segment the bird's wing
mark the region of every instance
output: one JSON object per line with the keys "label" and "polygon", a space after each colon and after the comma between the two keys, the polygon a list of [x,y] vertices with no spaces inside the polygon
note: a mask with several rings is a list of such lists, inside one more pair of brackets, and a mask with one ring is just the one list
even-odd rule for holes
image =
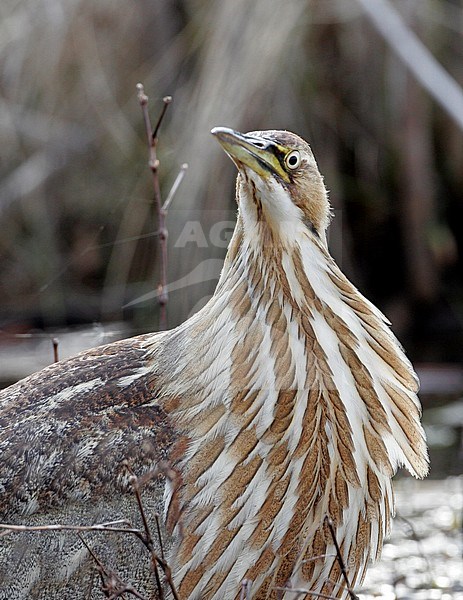
{"label": "bird's wing", "polygon": [[[73,358],[55,364],[21,381],[0,393],[0,522],[12,524],[39,525],[51,523],[89,525],[126,518],[139,527],[140,521],[126,463],[136,475],[155,468],[167,459],[174,436],[168,417],[156,402],[155,382],[149,375],[149,366],[146,359],[146,343],[150,341],[150,361],[155,357],[151,336],[140,336],[85,352]],[[73,598],[86,597],[94,574],[82,576],[82,564],[90,564],[88,552],[80,539],[71,533],[11,533],[0,538],[0,599],[64,597],[56,590],[67,582],[67,591]],[[114,534],[110,539],[107,534],[85,534],[89,544],[100,558],[116,568],[120,562],[123,577],[138,577],[143,550],[139,541],[126,534]],[[148,513],[161,512],[164,482],[156,477],[143,493]],[[125,560],[137,543],[136,572],[130,573]],[[145,564],[149,576],[149,557]]]}

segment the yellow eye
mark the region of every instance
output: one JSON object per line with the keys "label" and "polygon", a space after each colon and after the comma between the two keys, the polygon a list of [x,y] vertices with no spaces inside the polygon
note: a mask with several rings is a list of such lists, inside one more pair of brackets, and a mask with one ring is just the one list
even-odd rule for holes
{"label": "yellow eye", "polygon": [[294,150],[287,154],[284,160],[285,160],[285,164],[289,169],[293,170],[297,169],[300,165],[301,161],[301,156],[299,152],[300,151]]}

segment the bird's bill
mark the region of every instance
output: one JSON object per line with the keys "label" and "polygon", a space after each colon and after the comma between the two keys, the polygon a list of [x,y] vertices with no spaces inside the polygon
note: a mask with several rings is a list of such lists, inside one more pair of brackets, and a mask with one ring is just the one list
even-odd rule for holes
{"label": "bird's bill", "polygon": [[286,150],[281,148],[273,142],[257,136],[241,133],[225,127],[215,127],[210,131],[218,140],[226,152],[235,163],[238,169],[243,165],[247,166],[264,179],[268,179],[272,175],[276,175],[288,183],[289,180],[288,175],[279,162],[276,152],[282,153]]}

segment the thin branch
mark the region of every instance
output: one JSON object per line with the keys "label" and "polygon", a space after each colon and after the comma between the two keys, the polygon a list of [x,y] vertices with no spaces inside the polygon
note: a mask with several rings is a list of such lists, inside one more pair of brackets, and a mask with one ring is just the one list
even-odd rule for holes
{"label": "thin branch", "polygon": [[[157,555],[155,550],[149,525],[144,508],[140,491],[143,486],[149,481],[160,474],[164,474],[165,469],[162,463],[158,468],[148,472],[140,478],[134,475],[128,463],[124,460],[124,464],[131,475],[130,480],[137,502],[140,514],[143,522],[144,530],[144,536],[140,531],[138,536],[150,553],[159,593],[161,600],[164,598],[158,571],[157,567],[158,563],[162,569],[173,596],[175,600],[180,600],[173,580],[171,568],[164,558]],[[160,545],[162,548],[162,541],[160,535],[160,531],[158,529]]]}
{"label": "thin branch", "polygon": [[140,538],[150,553],[153,570],[155,577],[160,599],[160,600],[164,600],[164,595],[158,569],[158,557],[155,551],[151,533],[141,497],[138,478],[134,475],[127,463],[126,466],[131,474],[130,480],[136,499],[140,515],[142,519],[144,530],[144,536]]}
{"label": "thin branch", "polygon": [[6,524],[0,523],[0,537],[15,532],[40,532],[69,531],[76,532],[90,552],[98,566],[103,583],[103,591],[112,593],[109,598],[117,598],[126,593],[131,594],[142,600],[147,600],[131,586],[122,581],[116,573],[106,568],[91,550],[79,534],[86,532],[114,532],[135,535],[149,551],[158,590],[158,595],[160,600],[165,598],[159,573],[158,565],[162,568],[166,581],[170,588],[173,600],[180,600],[174,584],[171,568],[165,559],[160,527],[158,517],[156,516],[157,533],[161,550],[161,556],[157,555],[155,549],[151,532],[141,496],[141,488],[154,478],[162,474],[173,481],[175,473],[166,464],[161,463],[158,468],[148,472],[139,478],[132,472],[125,460],[124,465],[129,471],[131,484],[135,495],[143,525],[143,530],[133,527],[129,521],[123,519],[87,526],[54,524],[31,526]]}
{"label": "thin branch", "polygon": [[276,587],[272,589],[274,589],[277,591],[282,591],[286,593],[292,593],[297,594],[296,600],[301,595],[305,595],[310,594],[310,596],[314,596],[318,598],[322,598],[326,600],[336,600],[336,597],[329,595],[323,593],[315,592],[311,590],[300,588]]}
{"label": "thin branch", "polygon": [[305,559],[301,561],[301,564],[304,564],[317,561],[321,559],[322,558],[330,558],[337,557],[337,554],[324,553],[310,558],[309,559]]}
{"label": "thin branch", "polygon": [[335,546],[337,557],[338,562],[340,566],[343,577],[345,581],[349,596],[353,600],[359,600],[358,596],[354,592],[348,578],[347,571],[336,536],[332,519],[328,517],[325,517],[325,521],[327,524],[330,531],[333,542]]}
{"label": "thin branch", "polygon": [[415,541],[418,547],[419,556],[424,560],[427,566],[428,575],[429,579],[429,584],[431,584],[431,581],[435,578],[435,574],[433,565],[423,546],[422,540],[418,534],[412,522],[408,519],[397,513],[395,517],[396,521],[401,522],[409,528],[409,534],[411,538]]}
{"label": "thin branch", "polygon": [[141,239],[145,239],[158,236],[160,232],[157,229],[156,231],[148,232],[144,234],[139,234],[134,236],[130,236],[125,238],[119,238],[113,241],[89,246],[82,251],[79,256],[83,256],[89,252],[93,250],[108,247],[112,247],[123,244],[141,240]]}
{"label": "thin branch", "polygon": [[96,564],[101,581],[101,589],[109,599],[116,599],[127,593],[131,594],[140,600],[147,600],[146,597],[142,596],[133,586],[126,583],[119,577],[115,571],[105,566],[81,534],[77,534],[83,545],[86,547]]}
{"label": "thin branch", "polygon": [[[148,97],[145,93],[143,84],[140,83],[136,85],[137,93],[137,97],[142,110],[146,132],[147,139],[150,140],[152,139],[152,132],[150,119],[148,111]],[[149,148],[151,148],[151,141],[149,141]]]}
{"label": "thin branch", "polygon": [[53,353],[54,363],[59,362],[59,351],[58,353],[59,342],[58,338],[52,338]]}
{"label": "thin branch", "polygon": [[171,96],[165,96],[163,99],[163,104],[164,102],[163,108],[158,119],[158,121],[151,135],[151,138],[154,144],[155,145],[156,145],[158,132],[165,115],[168,107],[172,102],[172,100],[173,100]]}
{"label": "thin branch", "polygon": [[148,163],[152,173],[152,177],[154,196],[154,207],[156,211],[159,228],[160,268],[160,281],[158,287],[158,300],[160,308],[159,329],[163,330],[167,328],[167,303],[168,299],[167,288],[167,230],[165,225],[166,215],[163,206],[158,173],[159,163],[157,156],[157,151],[158,133],[168,107],[172,101],[172,96],[167,96],[163,98],[163,108],[154,129],[152,127],[148,109],[148,103],[149,99],[144,90],[143,84],[139,83],[136,87],[138,100],[141,107],[144,120],[148,147]]}
{"label": "thin branch", "polygon": [[160,525],[159,519],[159,515],[156,512],[155,517],[158,539],[161,553],[161,557],[164,561],[165,559],[164,548],[163,543]]}
{"label": "thin branch", "polygon": [[[111,522],[93,525],[84,526],[76,525],[72,525],[52,524],[37,526],[15,525],[11,524],[0,523],[0,530],[4,530],[0,533],[0,537],[7,535],[8,533],[17,532],[64,531],[84,532],[95,531],[126,533],[131,533],[139,536],[142,532],[138,529],[133,528],[129,522],[125,520],[121,520]],[[122,525],[126,525],[126,527],[116,527],[117,524]]]}
{"label": "thin branch", "polygon": [[162,210],[167,214],[168,209],[185,175],[188,168],[188,163],[181,164],[181,168],[170,190],[166,200],[163,205]]}

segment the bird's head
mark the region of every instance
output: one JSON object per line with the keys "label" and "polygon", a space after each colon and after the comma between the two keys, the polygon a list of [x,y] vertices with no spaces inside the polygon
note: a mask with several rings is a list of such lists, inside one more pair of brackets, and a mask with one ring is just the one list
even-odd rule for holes
{"label": "bird's head", "polygon": [[281,238],[285,238],[289,241],[298,235],[298,230],[307,231],[325,241],[325,233],[330,217],[330,208],[324,183],[309,145],[297,135],[286,131],[257,131],[243,134],[228,128],[216,127],[211,132],[217,139],[238,168],[237,193],[240,210],[245,226],[251,227],[259,223],[269,225]]}

